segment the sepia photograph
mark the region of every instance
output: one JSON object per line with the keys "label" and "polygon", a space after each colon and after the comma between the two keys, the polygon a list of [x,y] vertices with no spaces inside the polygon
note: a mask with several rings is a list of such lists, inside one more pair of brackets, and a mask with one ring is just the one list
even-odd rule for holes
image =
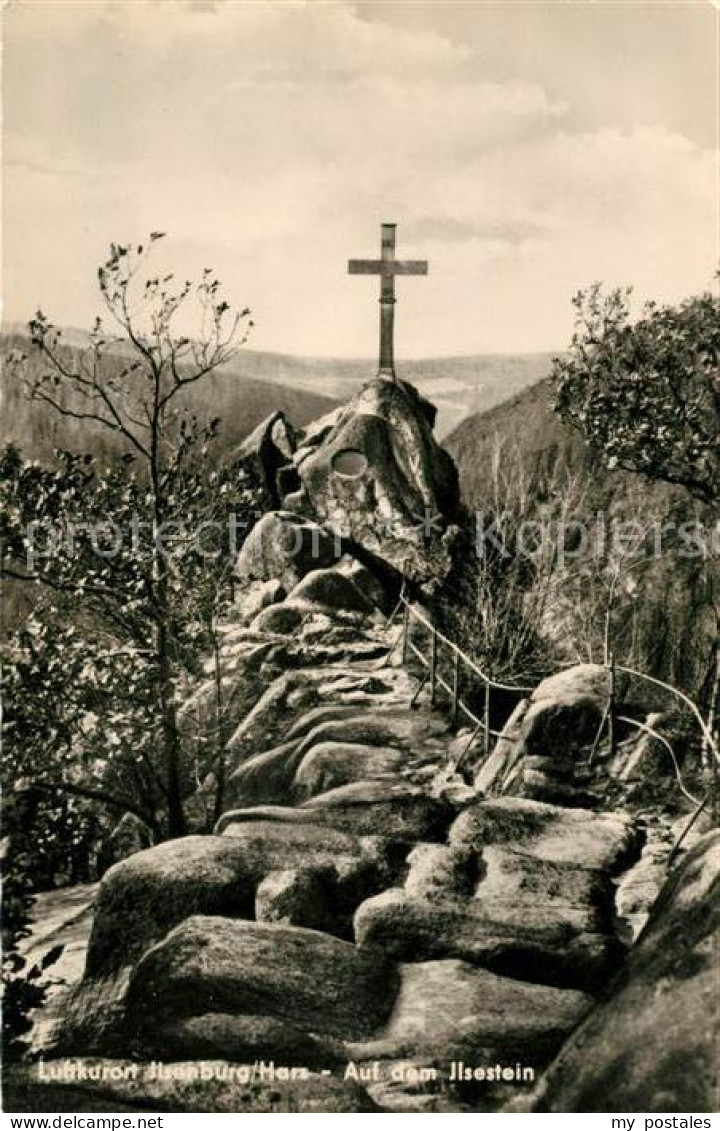
{"label": "sepia photograph", "polygon": [[473,1114],[491,1122],[582,1114],[603,1131],[712,1128],[720,1095],[720,0],[6,0],[2,8],[2,303],[0,405],[2,1037],[2,1127],[179,1131],[183,1119],[300,1114]]}

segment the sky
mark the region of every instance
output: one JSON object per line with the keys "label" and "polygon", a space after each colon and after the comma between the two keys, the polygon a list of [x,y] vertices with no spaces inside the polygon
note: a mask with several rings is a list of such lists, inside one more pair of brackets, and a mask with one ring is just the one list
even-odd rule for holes
{"label": "sky", "polygon": [[190,278],[211,266],[223,280],[228,301],[254,311],[253,348],[309,355],[371,356],[376,350],[378,279],[347,275],[347,258],[379,255],[379,222],[398,223],[398,256],[429,259],[429,276],[397,280],[396,353],[400,358],[563,349],[572,331],[572,294],[593,281],[634,286],[637,297],[672,301],[711,287],[717,262],[718,0],[556,2],[501,2],[206,0],[74,0],[9,0],[4,12],[4,318],[24,322],[40,304],[55,323],[85,328],[98,310],[96,272],[111,242],[141,241],[154,229],[169,234],[153,248],[160,267]]}

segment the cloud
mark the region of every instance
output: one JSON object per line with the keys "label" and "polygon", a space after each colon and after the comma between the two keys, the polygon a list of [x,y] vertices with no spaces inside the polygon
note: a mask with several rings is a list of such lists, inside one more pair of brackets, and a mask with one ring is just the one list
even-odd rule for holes
{"label": "cloud", "polygon": [[544,228],[537,224],[479,219],[475,221],[458,219],[450,215],[440,215],[428,216],[422,215],[414,218],[404,225],[404,233],[408,239],[421,242],[450,243],[463,243],[475,240],[502,242],[511,245],[518,245],[542,236]]}
{"label": "cloud", "polygon": [[110,239],[136,239],[158,226],[173,237],[162,251],[180,271],[216,266],[237,302],[254,306],[259,327],[255,346],[311,353],[363,353],[372,350],[376,335],[375,283],[345,277],[347,256],[375,254],[379,221],[398,220],[401,254],[428,254],[432,261],[428,280],[402,280],[398,324],[402,350],[415,355],[560,346],[568,334],[571,291],[596,276],[675,298],[710,279],[714,193],[712,154],[661,126],[581,128],[568,101],[551,95],[532,74],[517,73],[509,56],[506,78],[488,75],[481,52],[436,33],[359,20],[350,4],[71,4],[58,0],[52,9],[32,1],[9,10],[6,34],[6,180],[8,317],[21,318],[40,299],[59,321],[87,322],[96,265]]}

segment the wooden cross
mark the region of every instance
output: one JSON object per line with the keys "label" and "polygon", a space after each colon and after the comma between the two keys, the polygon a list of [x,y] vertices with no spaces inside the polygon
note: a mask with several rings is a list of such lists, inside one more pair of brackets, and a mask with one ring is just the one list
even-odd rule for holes
{"label": "wooden cross", "polygon": [[380,341],[379,376],[396,380],[394,364],[394,306],[396,302],[394,281],[396,275],[428,275],[428,262],[424,260],[395,260],[395,245],[396,223],[382,223],[381,228],[381,258],[377,260],[363,260],[351,259],[348,263],[348,274],[381,275],[380,296]]}

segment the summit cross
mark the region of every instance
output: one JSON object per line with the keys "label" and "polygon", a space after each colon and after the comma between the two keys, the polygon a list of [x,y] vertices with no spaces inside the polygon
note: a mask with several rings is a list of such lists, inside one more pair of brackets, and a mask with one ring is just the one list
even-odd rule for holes
{"label": "summit cross", "polygon": [[396,381],[394,363],[394,327],[395,275],[428,275],[428,262],[424,260],[395,260],[395,249],[396,223],[382,223],[381,228],[381,259],[372,260],[352,259],[348,261],[348,274],[380,275],[380,351],[378,376]]}

